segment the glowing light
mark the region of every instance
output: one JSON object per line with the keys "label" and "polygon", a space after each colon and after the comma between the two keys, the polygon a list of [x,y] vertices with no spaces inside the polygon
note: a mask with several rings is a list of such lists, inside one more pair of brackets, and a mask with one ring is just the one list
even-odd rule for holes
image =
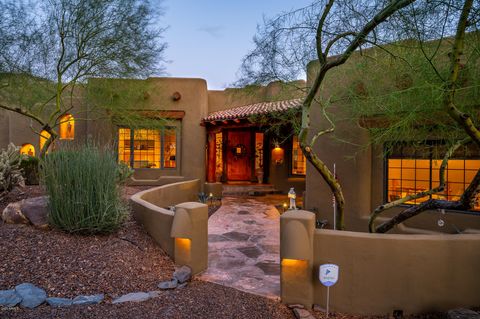
{"label": "glowing light", "polygon": [[175,257],[176,261],[182,262],[186,262],[190,261],[191,257],[191,239],[185,238],[175,238]]}
{"label": "glowing light", "polygon": [[20,150],[20,154],[28,155],[31,156],[35,156],[35,149],[33,145],[28,143],[24,144],[23,144]]}
{"label": "glowing light", "polygon": [[75,125],[74,117],[70,114],[66,114],[60,118],[59,131],[59,135],[60,139],[74,139],[74,135]]}
{"label": "glowing light", "polygon": [[42,130],[40,133],[40,138],[39,142],[40,150],[42,150],[44,145],[45,145],[46,142],[50,137],[52,135],[45,130]]}

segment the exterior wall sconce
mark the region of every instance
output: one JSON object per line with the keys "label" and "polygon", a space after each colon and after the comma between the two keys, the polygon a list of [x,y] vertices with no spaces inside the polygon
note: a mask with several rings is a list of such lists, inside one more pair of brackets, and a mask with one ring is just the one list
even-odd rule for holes
{"label": "exterior wall sconce", "polygon": [[313,243],[315,227],[315,214],[301,210],[290,210],[281,215],[280,220],[280,247],[281,269],[281,298],[283,303],[292,304],[298,303],[310,308],[313,303],[313,282],[312,278],[314,258],[313,257]]}
{"label": "exterior wall sconce", "polygon": [[281,148],[278,143],[275,143],[275,147],[272,151],[272,160],[276,165],[280,165],[283,164],[284,160],[284,149]]}
{"label": "exterior wall sconce", "polygon": [[181,94],[177,91],[178,92],[174,92],[172,95],[172,97],[173,101],[177,101],[181,99]]}
{"label": "exterior wall sconce", "polygon": [[174,238],[174,260],[177,265],[187,265],[192,269],[192,273],[195,274],[206,269],[208,265],[208,206],[204,204],[193,202],[187,202],[175,206],[175,212],[170,236]]}

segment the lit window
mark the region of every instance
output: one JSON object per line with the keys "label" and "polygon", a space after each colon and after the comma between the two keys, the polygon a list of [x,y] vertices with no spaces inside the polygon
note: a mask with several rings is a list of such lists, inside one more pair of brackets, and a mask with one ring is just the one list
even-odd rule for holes
{"label": "lit window", "polygon": [[255,171],[263,171],[263,160],[264,140],[264,133],[258,132],[256,132],[255,135]]}
{"label": "lit window", "polygon": [[59,135],[60,139],[74,139],[74,135],[75,125],[74,117],[70,114],[66,114],[60,118],[59,127]]}
{"label": "lit window", "polygon": [[[398,199],[437,187],[439,184],[439,171],[442,161],[439,156],[444,146],[432,145],[425,148],[421,151],[414,151],[406,147],[399,146],[394,149],[392,154],[387,160],[388,170],[387,193],[387,200],[392,201]],[[458,152],[448,161],[448,165],[445,171],[445,191],[407,202],[407,204],[418,204],[431,198],[449,200],[454,201],[459,200],[462,194],[472,180],[480,166],[480,159],[479,154],[472,154],[471,150],[466,148]],[[474,208],[476,210],[480,210],[480,196],[478,196]]]}
{"label": "lit window", "polygon": [[139,129],[119,128],[118,150],[119,160],[134,168],[176,168],[177,155],[176,130],[172,128],[166,128],[161,130],[147,129]]}
{"label": "lit window", "polygon": [[215,134],[215,142],[216,154],[215,152],[216,158],[216,171],[215,169],[216,176],[221,176],[221,175],[223,171],[223,137],[222,132],[220,132]]}
{"label": "lit window", "polygon": [[50,137],[51,135],[47,131],[43,130],[40,133],[40,137],[39,142],[40,150],[42,150],[46,142]]}
{"label": "lit window", "polygon": [[294,136],[292,142],[292,174],[297,175],[306,175],[306,159],[301,149],[299,141],[297,136]]}
{"label": "lit window", "polygon": [[20,154],[28,155],[33,157],[34,155],[35,157],[35,149],[33,145],[28,143],[27,144],[23,144],[20,150]]}

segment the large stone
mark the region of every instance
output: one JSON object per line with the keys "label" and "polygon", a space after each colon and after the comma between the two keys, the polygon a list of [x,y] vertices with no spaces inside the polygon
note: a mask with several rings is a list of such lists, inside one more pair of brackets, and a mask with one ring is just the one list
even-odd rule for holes
{"label": "large stone", "polygon": [[101,302],[104,298],[104,294],[98,294],[94,295],[82,295],[78,296],[73,299],[73,305],[86,305],[97,304]]}
{"label": "large stone", "polygon": [[170,281],[165,281],[160,283],[157,287],[163,290],[175,289],[178,285],[178,283],[177,279],[174,279]]}
{"label": "large stone", "polygon": [[5,307],[13,307],[20,303],[22,299],[16,292],[16,291],[12,289],[13,290],[4,290],[0,291],[0,306]]}
{"label": "large stone", "polygon": [[192,271],[190,267],[184,265],[175,271],[173,275],[174,279],[175,279],[181,284],[186,282],[190,280],[192,276]]}
{"label": "large stone", "polygon": [[480,315],[479,313],[469,309],[460,308],[458,309],[449,310],[447,314],[447,318],[450,319],[480,319]]}
{"label": "large stone", "polygon": [[112,303],[114,304],[118,303],[131,302],[142,302],[147,300],[151,298],[151,294],[144,292],[137,292],[133,293],[129,293],[113,300]]}
{"label": "large stone", "polygon": [[2,213],[2,219],[5,223],[12,224],[29,224],[29,220],[22,214],[21,209],[21,202],[14,202],[16,203],[11,203],[6,206]]}
{"label": "large stone", "polygon": [[315,319],[315,318],[308,310],[299,308],[294,308],[293,310],[294,314],[297,319]]}
{"label": "large stone", "polygon": [[48,228],[48,196],[41,196],[39,197],[29,198],[22,201],[21,205],[21,209],[22,213],[30,222],[33,226],[40,228]]}
{"label": "large stone", "polygon": [[47,296],[46,292],[42,289],[30,283],[24,283],[16,286],[15,289],[16,292],[22,299],[20,306],[32,309],[40,305],[45,302]]}
{"label": "large stone", "polygon": [[73,300],[68,298],[50,297],[51,298],[47,298],[46,301],[50,306],[55,307],[67,307],[72,305],[73,304]]}

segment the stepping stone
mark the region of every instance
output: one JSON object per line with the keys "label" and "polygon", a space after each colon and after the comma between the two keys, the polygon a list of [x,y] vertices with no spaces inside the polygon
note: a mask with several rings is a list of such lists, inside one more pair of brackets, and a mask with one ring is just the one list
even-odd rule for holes
{"label": "stepping stone", "polygon": [[280,264],[276,263],[260,262],[261,263],[257,263],[255,266],[259,268],[267,275],[280,275]]}
{"label": "stepping stone", "polygon": [[255,242],[257,242],[266,237],[265,235],[253,235],[250,237],[250,241]]}
{"label": "stepping stone", "polygon": [[30,283],[23,283],[15,287],[15,291],[22,299],[20,306],[32,309],[36,307],[45,302],[47,295],[43,289],[39,288],[34,285]]}
{"label": "stepping stone", "polygon": [[250,215],[250,212],[243,210],[241,210],[236,213],[239,215]]}
{"label": "stepping stone", "polygon": [[254,258],[255,259],[262,255],[262,251],[255,246],[251,247],[245,247],[237,248],[237,250],[244,254],[246,256],[250,258]]}
{"label": "stepping stone", "polygon": [[250,225],[257,224],[259,224],[254,220],[244,220],[243,223]]}
{"label": "stepping stone", "polygon": [[55,307],[67,307],[72,305],[73,303],[73,299],[54,297],[49,297],[51,298],[47,298],[46,301],[50,306]]}
{"label": "stepping stone", "polygon": [[112,303],[114,304],[118,303],[131,302],[142,302],[147,300],[151,298],[151,294],[144,292],[136,292],[134,293],[129,293],[122,296],[113,300]]}
{"label": "stepping stone", "polygon": [[22,301],[22,298],[15,292],[16,291],[12,289],[10,290],[4,290],[0,291],[0,306],[7,307],[14,307]]}
{"label": "stepping stone", "polygon": [[235,241],[246,241],[249,239],[250,235],[246,233],[237,232],[235,231],[231,231],[233,232],[224,233],[223,236]]}
{"label": "stepping stone", "polygon": [[78,296],[73,299],[73,305],[86,305],[97,304],[101,302],[104,298],[104,294],[99,294],[95,295],[82,295]]}
{"label": "stepping stone", "polygon": [[232,240],[224,236],[216,234],[211,234],[209,235],[208,236],[208,241],[211,242],[219,242],[230,241]]}
{"label": "stepping stone", "polygon": [[280,250],[280,249],[279,245],[260,245],[260,246],[266,253],[275,254],[279,254]]}
{"label": "stepping stone", "polygon": [[175,289],[178,285],[178,283],[177,279],[174,279],[170,281],[165,281],[158,284],[158,287],[163,290]]}
{"label": "stepping stone", "polygon": [[182,284],[190,280],[192,276],[192,271],[190,267],[186,266],[182,266],[174,272],[173,277],[173,278],[177,280],[179,284]]}

